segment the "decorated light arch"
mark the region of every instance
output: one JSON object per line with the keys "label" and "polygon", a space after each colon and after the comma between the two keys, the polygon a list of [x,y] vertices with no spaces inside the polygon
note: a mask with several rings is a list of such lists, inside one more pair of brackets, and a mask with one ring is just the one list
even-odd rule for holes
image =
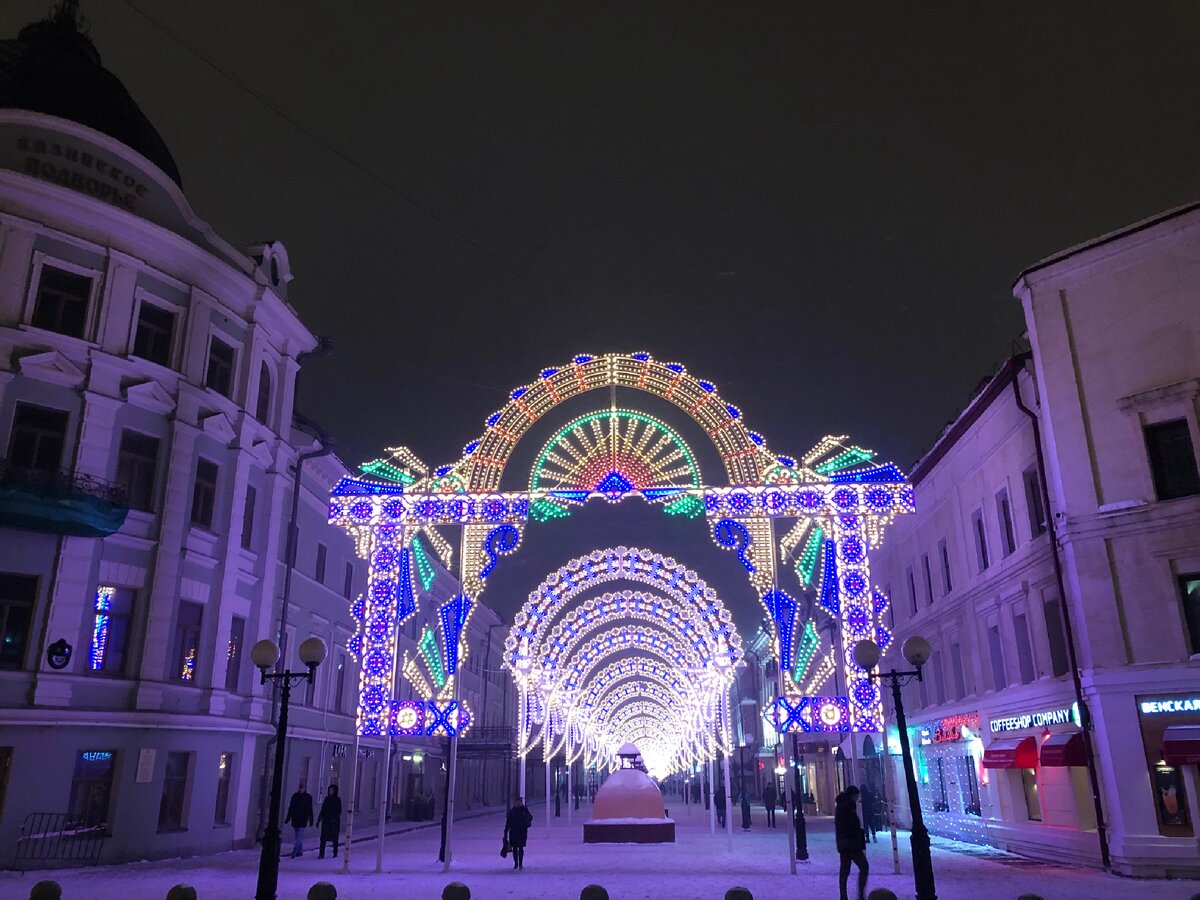
{"label": "decorated light arch", "polygon": [[[892,638],[879,619],[889,601],[870,584],[869,554],[893,516],[913,510],[913,491],[895,465],[873,463],[873,453],[829,436],[800,459],[773,453],[760,435],[746,427],[741,411],[721,398],[713,383],[691,376],[681,364],[656,361],[648,353],[579,355],[562,366],[543,369],[533,382],[513,390],[505,406],[488,417],[483,435],[466,445],[459,461],[430,471],[406,449],[363,466],[365,477],[344,478],[331,497],[330,520],[354,534],[370,568],[367,591],[356,608],[361,626],[357,651],[362,662],[358,721],[361,734],[384,734],[395,730],[394,678],[397,628],[417,611],[420,553],[436,552],[448,565],[452,556],[432,526],[461,525],[458,570],[463,594],[437,608],[435,636],[445,680],[433,700],[444,705],[437,721],[444,731],[455,731],[455,718],[445,714],[445,705],[458,700],[456,671],[467,649],[461,638],[472,610],[500,559],[518,548],[527,523],[562,518],[579,505],[597,498],[611,502],[631,496],[662,504],[668,513],[708,517],[715,543],[736,553],[766,611],[783,690],[769,712],[780,731],[881,731],[882,709],[879,691],[850,655],[855,641],[870,637],[886,648]],[[646,392],[676,406],[701,427],[721,457],[725,477],[716,485],[703,483],[693,454],[674,430],[654,417],[615,404],[575,419],[546,442],[526,490],[501,490],[501,480],[515,448],[532,426],[563,402],[589,391]],[[779,587],[778,567],[793,564],[802,583],[815,591],[819,607],[839,623],[842,659],[822,650],[820,636],[795,599]],[[843,672],[844,695],[817,694],[837,666]],[[792,522],[776,544],[776,519]],[[430,546],[418,551],[423,536]]]}

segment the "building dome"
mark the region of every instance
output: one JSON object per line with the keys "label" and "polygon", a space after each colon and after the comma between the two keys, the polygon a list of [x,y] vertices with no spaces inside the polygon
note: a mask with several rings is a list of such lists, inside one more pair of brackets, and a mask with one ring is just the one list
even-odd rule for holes
{"label": "building dome", "polygon": [[49,115],[79,123],[109,136],[134,150],[155,164],[182,188],[179,171],[164,141],[134,101],[119,79],[103,67],[95,44],[80,30],[75,0],[66,0],[45,20],[24,26],[16,40],[0,41],[0,108],[15,108]]}
{"label": "building dome", "polygon": [[666,813],[660,789],[644,772],[633,768],[622,768],[612,773],[598,789],[593,804],[593,820],[630,819],[663,819]]}

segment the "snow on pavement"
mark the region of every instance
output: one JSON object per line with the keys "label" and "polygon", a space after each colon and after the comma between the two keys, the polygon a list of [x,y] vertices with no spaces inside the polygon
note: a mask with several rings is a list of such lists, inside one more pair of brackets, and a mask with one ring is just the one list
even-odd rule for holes
{"label": "snow on pavement", "polygon": [[[341,860],[318,860],[312,848],[301,860],[281,859],[279,900],[302,900],[313,881],[330,880],[337,887],[339,900],[378,898],[437,900],[446,882],[457,879],[469,885],[474,900],[497,898],[576,900],[582,887],[592,882],[604,885],[613,900],[721,900],[729,886],[746,885],[757,900],[837,898],[837,861],[830,819],[809,819],[811,864],[799,866],[796,877],[788,873],[787,840],[783,829],[765,829],[759,809],[751,832],[735,832],[732,852],[723,833],[713,837],[700,813],[679,816],[675,845],[583,845],[581,827],[589,812],[578,810],[570,827],[564,817],[545,827],[539,807],[534,807],[535,823],[531,830],[525,870],[517,872],[499,853],[504,820],[497,813],[456,824],[457,850],[449,877],[437,861],[438,828],[424,828],[387,838],[383,875],[375,874],[376,844],[371,840],[354,845],[351,874],[341,875]],[[1185,900],[1200,891],[1200,881],[1145,881],[1119,878],[1095,871],[1040,864],[991,850],[935,840],[934,864],[939,900],[1014,900],[1023,892],[1034,892],[1049,900],[1130,900]],[[256,851],[238,851],[213,856],[46,873],[0,873],[0,899],[22,900],[38,877],[51,877],[63,884],[63,900],[156,900],[178,881],[196,886],[200,900],[254,897],[258,857]],[[868,845],[872,886],[888,886],[902,899],[914,896],[906,834],[900,836],[903,875],[893,875],[890,840]]]}

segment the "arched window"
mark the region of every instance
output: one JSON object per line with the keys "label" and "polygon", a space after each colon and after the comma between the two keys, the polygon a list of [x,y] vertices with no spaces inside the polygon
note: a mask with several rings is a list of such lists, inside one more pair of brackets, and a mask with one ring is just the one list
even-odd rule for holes
{"label": "arched window", "polygon": [[269,369],[265,361],[260,365],[256,410],[256,418],[265,423],[269,417],[271,401],[271,378]]}

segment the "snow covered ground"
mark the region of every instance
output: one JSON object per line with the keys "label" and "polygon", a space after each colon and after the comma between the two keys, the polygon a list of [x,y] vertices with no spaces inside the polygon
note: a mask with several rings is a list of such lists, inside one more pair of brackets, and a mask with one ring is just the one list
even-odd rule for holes
{"label": "snow covered ground", "polygon": [[[374,874],[375,842],[355,844],[350,875],[341,875],[341,860],[318,860],[313,849],[300,860],[282,859],[279,900],[302,900],[313,881],[328,880],[336,884],[340,900],[367,898],[438,899],[446,882],[457,879],[470,886],[474,900],[497,898],[574,900],[584,885],[594,882],[605,886],[613,900],[663,900],[673,898],[720,900],[731,885],[747,886],[757,900],[798,897],[837,898],[837,864],[830,819],[809,819],[811,864],[800,866],[796,876],[789,875],[786,832],[764,828],[762,809],[755,810],[755,826],[749,833],[736,832],[732,852],[723,834],[712,836],[700,811],[688,815],[676,809],[678,843],[671,845],[583,845],[582,824],[591,810],[576,811],[572,827],[559,818],[546,827],[541,806],[535,806],[525,870],[516,873],[499,854],[503,821],[499,813],[460,822],[456,829],[458,844],[451,875],[446,875],[437,861],[438,829],[425,828],[387,838],[383,875]],[[1024,892],[1034,892],[1049,900],[1084,897],[1088,900],[1185,900],[1200,891],[1200,882],[1134,881],[1087,870],[1037,864],[994,851],[935,839],[934,866],[940,900],[1013,900]],[[51,877],[62,883],[64,900],[156,900],[178,881],[196,886],[201,900],[254,897],[258,856],[254,851],[240,851],[209,857],[47,873],[0,873],[0,899],[20,900],[39,877]],[[883,840],[867,847],[872,869],[871,886],[889,886],[903,899],[914,895],[906,834],[900,837],[903,875],[893,875],[890,843]]]}

